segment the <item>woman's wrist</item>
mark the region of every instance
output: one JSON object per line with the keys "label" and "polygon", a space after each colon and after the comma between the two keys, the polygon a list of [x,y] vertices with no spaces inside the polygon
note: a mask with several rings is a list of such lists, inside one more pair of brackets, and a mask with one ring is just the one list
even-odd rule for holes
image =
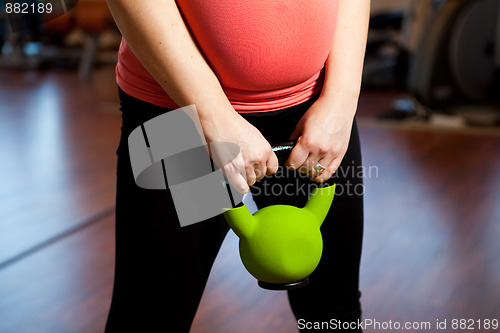
{"label": "woman's wrist", "polygon": [[212,142],[220,142],[233,139],[233,141],[237,139],[232,137],[233,130],[242,126],[241,122],[245,120],[232,108],[226,108],[220,107],[216,109],[206,110],[202,110],[199,113],[200,121],[207,141]]}
{"label": "woman's wrist", "polygon": [[357,109],[358,99],[358,94],[354,93],[334,93],[324,94],[322,93],[316,102],[323,106],[319,108],[314,108],[314,112],[321,112],[323,117],[326,121],[333,120],[340,121],[338,120],[352,121],[355,115]]}

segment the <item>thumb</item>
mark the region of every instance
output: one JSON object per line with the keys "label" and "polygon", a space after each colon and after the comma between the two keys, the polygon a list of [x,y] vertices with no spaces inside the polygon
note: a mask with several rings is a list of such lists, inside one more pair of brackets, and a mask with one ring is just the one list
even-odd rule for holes
{"label": "thumb", "polygon": [[244,163],[243,158],[241,152],[239,152],[238,156],[231,162],[225,165],[222,169],[223,174],[227,180],[239,193],[244,194],[249,192],[249,187],[247,183],[246,177],[246,173],[244,171]]}
{"label": "thumb", "polygon": [[241,194],[243,194],[248,193],[250,189],[246,181],[246,178],[242,175],[238,173],[228,173],[227,175],[227,179],[232,186]]}

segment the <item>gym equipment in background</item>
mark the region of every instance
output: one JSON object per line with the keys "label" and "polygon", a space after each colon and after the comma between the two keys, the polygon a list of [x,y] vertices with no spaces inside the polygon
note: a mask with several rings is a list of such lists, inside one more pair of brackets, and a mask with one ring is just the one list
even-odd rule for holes
{"label": "gym equipment in background", "polygon": [[[50,65],[60,67],[78,67],[79,75],[82,81],[89,79],[94,65],[102,63],[116,63],[116,52],[121,37],[110,13],[105,0],[27,0],[20,3],[16,1],[7,1],[4,5],[0,0],[0,68],[37,69]],[[7,14],[4,6],[8,3],[11,7],[14,2],[22,7],[11,8]],[[26,6],[27,13],[19,11]]]}
{"label": "gym equipment in background", "polygon": [[[274,205],[262,208],[252,215],[244,204],[225,210],[224,215],[229,225],[239,238],[239,248],[241,260],[246,268],[258,281],[259,286],[265,289],[276,290],[287,290],[299,288],[308,284],[308,277],[315,269],[319,263],[322,253],[322,239],[320,227],[330,208],[335,193],[335,185],[329,185],[325,187],[317,187],[312,190],[309,200],[303,208],[286,205]],[[278,155],[279,160],[286,160],[281,157],[293,148],[293,144],[277,144],[272,148]]]}
{"label": "gym equipment in background", "polygon": [[[407,88],[413,98],[394,101],[392,112],[381,118],[394,119],[404,119],[413,117],[428,119],[439,113],[457,116],[461,120],[449,118],[452,123],[462,123],[490,125],[500,121],[499,97],[500,87],[500,0],[411,0],[402,16],[398,13],[384,13],[372,16],[370,26],[372,31],[392,31],[391,38],[369,39],[364,74],[365,87],[376,88]],[[393,48],[392,58],[373,57],[374,52],[379,52],[389,46]]]}
{"label": "gym equipment in background", "polygon": [[423,35],[414,58],[410,82],[410,88],[418,99],[427,106],[434,108],[450,107],[465,102],[481,102],[495,98],[491,86],[500,67],[500,26],[499,22],[500,6],[500,0],[477,0],[473,1],[455,0],[448,0],[438,9]]}
{"label": "gym equipment in background", "polygon": [[408,83],[409,90],[420,104],[426,108],[429,114],[438,110],[463,116],[469,123],[484,124],[495,122],[499,118],[498,105],[500,94],[500,0],[447,0],[438,7],[423,32],[419,44],[413,56]]}

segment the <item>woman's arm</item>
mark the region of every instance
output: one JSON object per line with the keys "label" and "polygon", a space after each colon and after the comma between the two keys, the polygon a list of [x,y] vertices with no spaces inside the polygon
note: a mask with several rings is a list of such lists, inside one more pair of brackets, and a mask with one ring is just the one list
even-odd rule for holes
{"label": "woman's arm", "polygon": [[[291,153],[287,165],[293,168],[305,167],[316,181],[322,182],[330,178],[339,166],[348,146],[353,119],[356,111],[360,90],[370,11],[370,0],[339,0],[337,24],[333,45],[326,63],[325,74],[325,80],[322,92],[319,98],[306,113],[300,121],[291,137],[299,141]],[[327,168],[320,176],[313,170],[318,162]]]}
{"label": "woman's arm", "polygon": [[218,79],[203,57],[182,17],[174,0],[106,0],[119,29],[136,56],[177,105],[182,106],[195,104],[207,142],[233,142],[241,148],[240,158],[224,167],[226,174],[233,185],[241,192],[247,192],[250,185],[267,174],[276,172],[278,162],[269,144],[258,130],[241,117],[233,108],[224,93]]}

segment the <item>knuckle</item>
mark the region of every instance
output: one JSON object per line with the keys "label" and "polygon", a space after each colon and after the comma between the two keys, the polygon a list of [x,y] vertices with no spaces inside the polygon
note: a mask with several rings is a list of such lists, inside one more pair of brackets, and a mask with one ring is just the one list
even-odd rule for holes
{"label": "knuckle", "polygon": [[235,166],[231,164],[226,164],[228,165],[224,165],[221,171],[222,171],[224,175],[229,176],[227,175],[232,175],[238,172]]}
{"label": "knuckle", "polygon": [[326,155],[329,151],[329,150],[325,145],[321,145],[318,147],[318,151],[319,155]]}
{"label": "knuckle", "polygon": [[313,141],[311,137],[303,137],[301,141],[300,140],[301,145],[305,146],[304,147],[309,149],[310,148],[313,146]]}

